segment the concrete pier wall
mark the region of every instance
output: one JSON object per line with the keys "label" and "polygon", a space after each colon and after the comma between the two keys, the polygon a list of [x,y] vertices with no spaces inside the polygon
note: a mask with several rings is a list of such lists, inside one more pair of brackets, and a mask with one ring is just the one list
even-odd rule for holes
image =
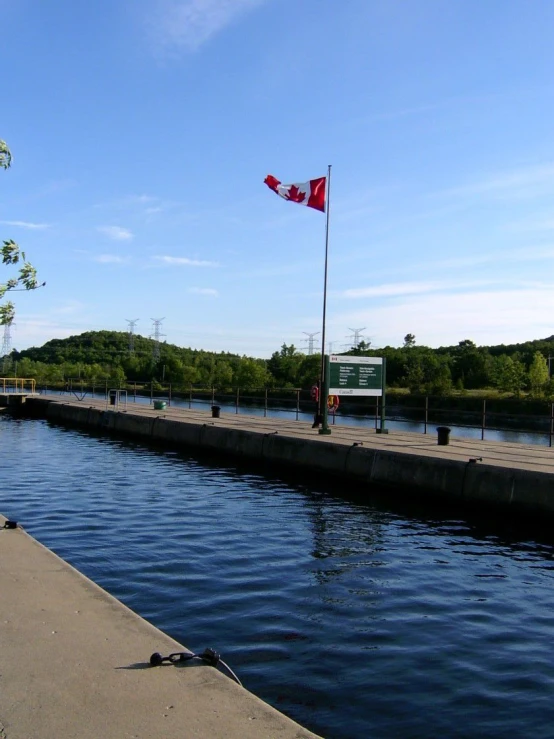
{"label": "concrete pier wall", "polygon": [[148,660],[154,651],[165,655],[189,650],[140,617],[19,528],[4,529],[5,518],[0,515],[0,591],[2,595],[2,626],[0,633],[2,664],[0,679],[0,739],[123,739],[129,737],[220,739],[319,739],[316,735],[280,713],[216,669],[197,661],[151,667]]}
{"label": "concrete pier wall", "polygon": [[369,489],[386,487],[476,505],[493,505],[509,511],[554,516],[554,465],[551,459],[552,450],[543,448],[536,451],[523,446],[466,440],[439,447],[431,437],[415,443],[422,435],[408,434],[378,436],[369,429],[335,429],[332,436],[320,436],[307,425],[300,422],[288,423],[254,417],[234,416],[214,421],[204,412],[181,409],[161,413],[146,406],[133,406],[131,410],[110,409],[97,401],[95,405],[42,398],[29,399],[25,408],[54,422],[84,426],[99,432],[110,432],[185,448],[194,448],[270,464],[278,468],[296,468],[354,482]]}

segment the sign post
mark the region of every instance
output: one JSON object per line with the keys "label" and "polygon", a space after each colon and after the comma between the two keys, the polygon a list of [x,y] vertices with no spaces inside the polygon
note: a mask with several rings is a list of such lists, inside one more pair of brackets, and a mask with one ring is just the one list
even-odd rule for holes
{"label": "sign post", "polygon": [[380,428],[376,429],[376,434],[388,434],[388,429],[386,429],[385,401],[386,371],[386,359],[383,359],[382,380],[382,392],[381,409],[380,424]]}
{"label": "sign post", "polygon": [[324,367],[322,387],[322,391],[320,399],[320,404],[322,425],[318,432],[320,435],[331,435],[331,430],[328,424],[328,406],[327,399],[330,393],[329,386],[329,380],[330,376],[329,367],[329,356],[325,354],[324,361]]}

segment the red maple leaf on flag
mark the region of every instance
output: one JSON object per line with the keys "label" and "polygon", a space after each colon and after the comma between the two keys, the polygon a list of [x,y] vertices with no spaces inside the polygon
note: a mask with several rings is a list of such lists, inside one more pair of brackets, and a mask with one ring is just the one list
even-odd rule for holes
{"label": "red maple leaf on flag", "polygon": [[299,190],[296,185],[292,185],[290,188],[286,197],[286,199],[294,202],[301,203],[306,199],[306,193]]}

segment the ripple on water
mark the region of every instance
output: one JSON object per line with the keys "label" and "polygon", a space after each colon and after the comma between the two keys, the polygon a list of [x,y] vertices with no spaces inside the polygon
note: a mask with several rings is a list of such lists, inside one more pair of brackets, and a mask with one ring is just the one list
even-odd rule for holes
{"label": "ripple on water", "polygon": [[251,690],[321,735],[343,739],[366,737],[550,737],[554,711],[551,699],[554,677],[550,646],[554,630],[553,541],[503,532],[481,522],[471,523],[457,515],[442,517],[425,508],[355,504],[334,496],[331,488],[295,486],[253,474],[239,474],[232,466],[208,466],[184,455],[93,436],[39,422],[0,418],[4,454],[0,512],[19,521],[33,535],[146,618],[192,649],[217,648]]}

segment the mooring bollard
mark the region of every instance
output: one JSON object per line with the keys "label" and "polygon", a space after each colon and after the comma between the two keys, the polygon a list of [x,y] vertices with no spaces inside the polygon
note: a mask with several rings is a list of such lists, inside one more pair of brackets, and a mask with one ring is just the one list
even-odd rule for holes
{"label": "mooring bollard", "polygon": [[449,436],[451,431],[450,427],[442,426],[437,427],[438,439],[437,441],[438,445],[449,445]]}
{"label": "mooring bollard", "polygon": [[219,418],[220,416],[220,410],[221,410],[220,406],[216,405],[212,405],[214,406],[211,406],[212,416],[214,418]]}

